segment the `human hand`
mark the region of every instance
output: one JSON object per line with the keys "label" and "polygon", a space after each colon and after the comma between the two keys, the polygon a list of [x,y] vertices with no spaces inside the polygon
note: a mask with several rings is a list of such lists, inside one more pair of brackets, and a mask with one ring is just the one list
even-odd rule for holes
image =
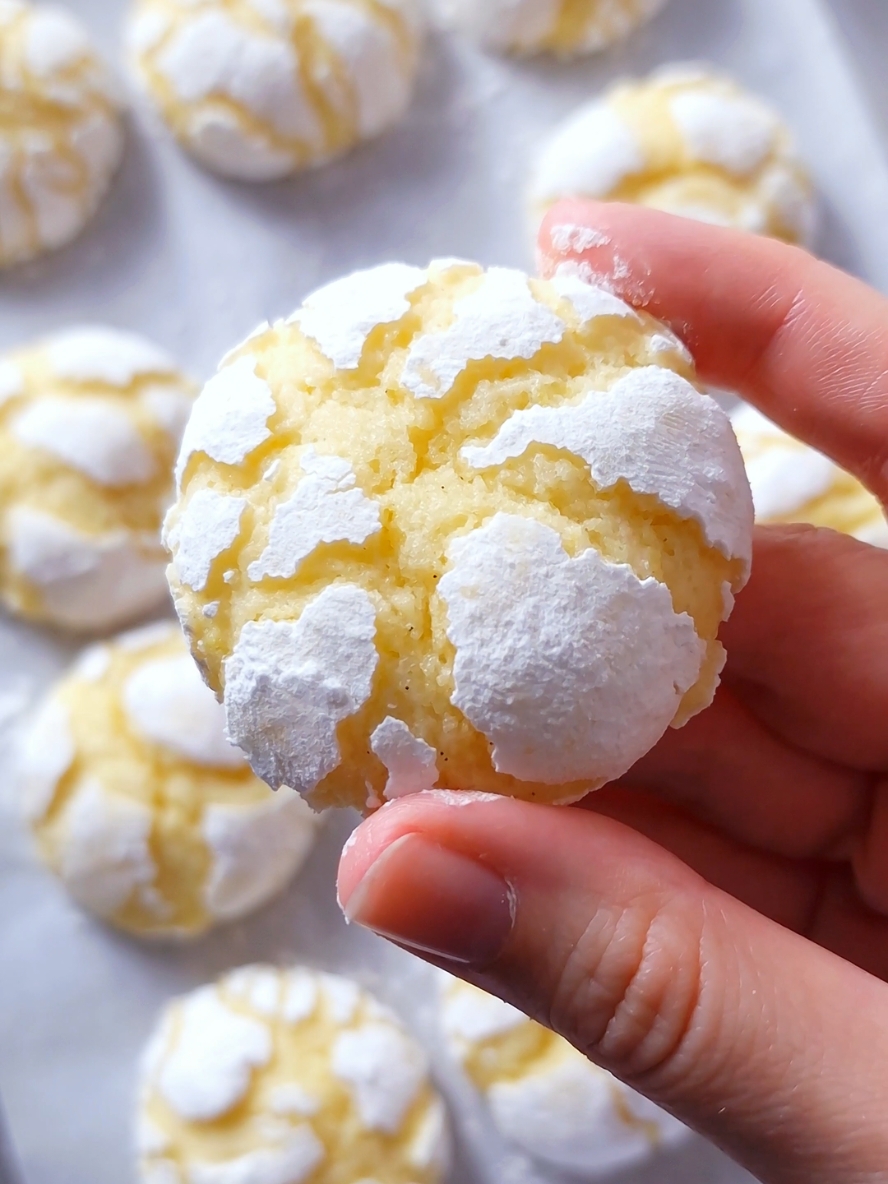
{"label": "human hand", "polygon": [[[511,1002],[560,1033],[594,1060],[716,1142],[768,1184],[854,1184],[888,1180],[888,659],[888,554],[831,532],[805,527],[771,527],[757,531],[754,575],[723,635],[730,659],[714,707],[663,742],[624,779],[570,810],[470,795],[455,809],[446,794],[430,792],[393,803],[363,824],[340,864],[340,897],[348,916]],[[695,355],[702,381],[741,393],[787,430],[832,456],[888,503],[888,300],[796,249],[634,207],[570,202],[551,210],[541,235],[541,267],[547,275],[567,261],[671,325]]]}

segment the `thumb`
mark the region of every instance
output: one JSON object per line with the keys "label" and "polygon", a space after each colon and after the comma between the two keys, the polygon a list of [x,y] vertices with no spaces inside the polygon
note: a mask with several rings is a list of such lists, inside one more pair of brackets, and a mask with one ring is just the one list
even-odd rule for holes
{"label": "thumb", "polygon": [[547,807],[482,795],[429,792],[392,803],[362,825],[343,853],[339,879],[340,901],[348,917],[502,997],[560,1033],[588,1056],[724,1148],[768,1184],[859,1184],[885,1180],[888,1147],[886,1064],[888,1060],[888,988],[858,969],[759,915],[706,882],[671,855],[624,825],[587,811]]}

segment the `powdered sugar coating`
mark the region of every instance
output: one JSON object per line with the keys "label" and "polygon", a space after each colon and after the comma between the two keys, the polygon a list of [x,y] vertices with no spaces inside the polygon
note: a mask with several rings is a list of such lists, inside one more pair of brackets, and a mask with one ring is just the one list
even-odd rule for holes
{"label": "powdered sugar coating", "polygon": [[277,797],[269,795],[267,803],[250,807],[238,805],[211,805],[206,809],[202,825],[202,834],[213,857],[213,866],[206,888],[205,900],[209,912],[220,921],[234,920],[246,915],[282,891],[292,878],[294,869],[303,863],[314,841],[316,826],[314,817],[300,798],[286,793]]}
{"label": "powdered sugar coating", "polygon": [[154,455],[130,416],[112,402],[98,398],[70,399],[47,396],[33,401],[11,420],[11,432],[24,444],[50,453],[64,464],[80,471],[98,484],[112,489],[149,483],[157,471]]}
{"label": "powdered sugar coating", "polygon": [[677,713],[682,697],[700,675],[704,649],[688,616],[675,614],[668,590],[654,579],[640,581],[628,567],[609,564],[592,549],[570,559],[555,531],[531,520],[498,513],[489,523],[451,544],[450,569],[438,584],[449,613],[448,636],[455,647],[453,701],[492,743],[495,769],[524,780],[556,785],[587,780],[596,784],[619,777],[660,738]]}
{"label": "powdered sugar coating", "polygon": [[531,211],[535,231],[545,210],[560,198],[581,197],[631,201],[697,220],[771,235],[794,242],[811,243],[817,228],[817,207],[810,180],[800,162],[790,133],[774,110],[726,77],[697,65],[664,68],[645,80],[620,82],[598,99],[580,108],[553,133],[538,155],[530,183]]}
{"label": "powdered sugar coating", "polygon": [[670,102],[670,111],[684,138],[689,150],[696,159],[724,168],[740,176],[746,176],[762,165],[773,149],[778,129],[775,115],[763,104],[747,96],[726,96],[695,90],[677,95]]}
{"label": "powdered sugar coating", "polygon": [[527,54],[553,52],[564,57],[600,51],[629,35],[636,27],[652,17],[662,7],[665,0],[559,0],[487,0],[483,5],[469,0],[439,0],[438,6],[446,22],[471,36],[487,49],[502,53]]}
{"label": "powdered sugar coating", "polygon": [[486,1100],[499,1133],[543,1165],[588,1179],[635,1167],[688,1137],[687,1128],[586,1059],[559,1036],[544,1029],[514,1009],[467,984],[442,975],[439,1018],[448,1049]]}
{"label": "powdered sugar coating", "polygon": [[123,700],[130,724],[147,742],[160,745],[198,765],[219,768],[238,768],[244,763],[243,755],[228,742],[224,729],[224,711],[202,679],[194,662],[188,655],[146,661],[128,679],[123,689]]}
{"label": "powdered sugar coating", "polygon": [[158,539],[135,537],[124,530],[95,535],[76,530],[59,518],[24,505],[14,505],[6,515],[8,557],[12,570],[40,591],[43,611],[56,623],[74,630],[90,630],[113,627],[148,612],[166,596],[165,556]]}
{"label": "powdered sugar coating", "polygon": [[450,392],[459,376],[471,362],[492,358],[533,358],[546,343],[558,344],[563,338],[566,326],[559,316],[533,296],[526,276],[519,271],[503,268],[492,268],[484,274],[477,290],[457,301],[453,310],[453,323],[448,329],[415,339],[408,353],[400,383],[417,398],[442,398]]}
{"label": "powdered sugar coating", "polygon": [[0,359],[0,406],[12,399],[22,394],[25,388],[25,380],[20,367],[10,361]]}
{"label": "powdered sugar coating", "polygon": [[242,631],[231,657],[226,661],[224,700],[229,736],[245,751],[256,774],[274,788],[286,785],[306,795],[338,764],[341,755],[335,731],[340,721],[355,713],[368,700],[379,656],[375,647],[376,613],[372,600],[362,589],[348,585],[332,585],[308,604],[298,621],[248,623]]}
{"label": "powdered sugar coating", "polygon": [[751,497],[740,452],[728,417],[718,404],[671,370],[645,366],[620,379],[608,392],[592,392],[582,403],[551,408],[535,407],[514,413],[487,447],[464,447],[462,457],[475,468],[498,466],[535,445],[547,445],[574,453],[589,463],[592,479],[603,488],[611,488],[621,479],[638,493],[654,495],[682,517],[698,521],[709,544],[718,548],[728,559],[740,559],[747,571],[751,565],[753,517]]}
{"label": "powdered sugar coating", "polygon": [[[164,351],[137,335],[110,328],[88,326],[69,329],[29,344],[0,361],[0,375],[9,374],[10,398],[0,401],[0,547],[5,551],[0,595],[15,612],[75,630],[113,629],[157,607],[167,596],[163,578],[164,552],[159,538],[162,515],[172,495],[171,473],[183,416],[194,400],[190,384]],[[161,422],[152,411],[175,399],[176,413]]]}
{"label": "powdered sugar coating", "polygon": [[332,1065],[334,1074],[349,1087],[363,1124],[369,1129],[391,1135],[396,1134],[401,1127],[408,1111],[415,1104],[429,1072],[426,1060],[416,1043],[390,1024],[370,1023],[340,1035],[332,1048]]}
{"label": "powdered sugar coating", "polygon": [[[160,1166],[175,1162],[182,1181],[216,1184],[324,1184],[368,1180],[441,1184],[447,1166],[448,1132],[445,1108],[429,1082],[426,1056],[393,1015],[352,981],[298,967],[290,970],[248,965],[166,1007],[142,1059],[138,1127],[151,1135],[140,1144],[140,1180]],[[287,1003],[295,992],[308,1001],[290,1016]],[[351,1001],[348,1010],[328,1008],[327,999],[341,997]]]}
{"label": "powdered sugar coating", "polygon": [[6,18],[0,24],[0,50],[4,61],[0,101],[8,116],[0,133],[0,268],[27,261],[44,252],[61,247],[78,235],[95,213],[119,165],[124,142],[117,87],[76,18],[62,9],[22,4],[5,8]]}
{"label": "powdered sugar coating", "polygon": [[291,794],[276,796],[252,776],[242,754],[231,746],[225,734],[223,709],[203,681],[178,629],[167,621],[90,650],[54,689],[35,718],[24,745],[21,764],[26,813],[43,856],[79,903],[108,921],[139,935],[187,937],[248,914],[282,890],[308,856],[317,830],[313,814],[299,798]]}
{"label": "powdered sugar coating", "polygon": [[171,4],[170,0],[137,0],[130,23],[128,41],[132,65],[142,89],[185,147],[211,170],[247,181],[268,181],[326,161],[383,132],[404,115],[412,97],[422,33],[418,4],[405,0],[384,12],[363,0],[256,0],[243,12],[219,0],[208,0],[200,6]]}
{"label": "powdered sugar coating", "polygon": [[267,1064],[273,1054],[273,1043],[270,1029],[258,1020],[238,1013],[225,1006],[213,988],[208,987],[194,993],[182,1004],[177,1043],[158,1073],[158,1089],[167,1103],[182,1119],[203,1122],[213,1121],[229,1113],[249,1093],[252,1071]]}
{"label": "powdered sugar coating", "polygon": [[175,552],[175,566],[178,580],[195,591],[202,591],[207,585],[216,560],[233,546],[240,533],[241,521],[248,504],[246,498],[223,495],[211,489],[201,489],[196,492],[177,516],[171,518],[165,539],[166,544]]}
{"label": "powdered sugar coating", "polygon": [[566,272],[561,272],[552,279],[552,286],[559,295],[570,302],[574,310],[584,324],[602,317],[614,316],[639,321],[639,316],[631,306],[603,288],[585,282],[577,276]]}
{"label": "powdered sugar coating", "polygon": [[65,809],[66,843],[62,853],[60,873],[73,898],[84,907],[100,917],[108,917],[125,905],[132,894],[153,884],[157,871],[148,845],[152,822],[150,809],[140,803],[126,799],[108,790],[98,780],[90,779],[82,784]]}
{"label": "powdered sugar coating", "polygon": [[621,116],[604,102],[597,100],[574,114],[558,129],[544,148],[537,162],[531,188],[534,202],[548,203],[567,196],[606,197],[626,179],[646,167],[644,153],[634,133]]}
{"label": "powdered sugar coating", "polygon": [[350,370],[358,367],[368,336],[380,326],[397,322],[409,312],[411,295],[425,283],[426,274],[423,270],[398,263],[391,263],[347,276],[320,289],[308,297],[301,308],[290,319],[314,342],[337,369]]}
{"label": "powdered sugar coating", "polygon": [[431,789],[438,780],[437,755],[436,750],[420,738],[413,735],[407,725],[389,715],[371,734],[371,746],[373,751],[386,767],[388,778],[384,793],[388,800]]}
{"label": "powdered sugar coating", "polygon": [[95,383],[122,388],[128,387],[138,378],[151,374],[173,376],[177,374],[176,364],[167,352],[139,335],[102,326],[85,326],[62,331],[47,341],[47,359],[55,377],[78,384]]}
{"label": "powdered sugar coating", "polygon": [[883,507],[863,486],[825,455],[793,438],[751,406],[742,406],[733,413],[732,420],[745,459],[757,520],[762,523],[798,521],[840,530],[873,545],[888,548],[888,525]]}
{"label": "powdered sugar coating", "polygon": [[324,543],[348,542],[359,546],[377,533],[381,526],[379,505],[366,497],[356,485],[356,475],[348,462],[336,456],[320,456],[311,445],[302,456],[301,467],[305,475],[290,498],[276,507],[270,528],[268,545],[259,559],[248,567],[248,577],[256,582],[266,577],[287,578],[294,576],[300,563]]}
{"label": "powdered sugar coating", "polygon": [[40,822],[50,808],[60,781],[72,765],[75,754],[74,742],[71,735],[67,708],[54,697],[49,697],[32,720],[23,737],[19,762],[19,771],[23,781],[25,817],[32,823]]}
{"label": "powdered sugar coating", "polygon": [[207,382],[196,402],[184,434],[176,471],[177,481],[181,481],[189,461],[194,454],[201,452],[217,462],[232,465],[240,464],[272,434],[267,422],[276,411],[276,404],[270,386],[256,372],[257,360],[247,354],[230,363]]}

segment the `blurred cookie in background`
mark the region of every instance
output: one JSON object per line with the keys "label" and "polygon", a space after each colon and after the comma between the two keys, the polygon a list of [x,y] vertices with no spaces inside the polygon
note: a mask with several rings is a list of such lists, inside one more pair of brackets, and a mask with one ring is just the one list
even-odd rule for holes
{"label": "blurred cookie in background", "polygon": [[534,235],[548,208],[560,199],[581,197],[635,203],[693,219],[770,236],[811,247],[817,232],[818,210],[814,188],[787,126],[774,110],[726,76],[699,64],[664,67],[645,80],[624,80],[578,110],[555,131],[537,157],[530,184],[531,217]]}
{"label": "blurred cookie in background", "polygon": [[418,0],[265,0],[261,3],[231,5],[222,0],[183,3],[178,0],[137,0],[128,23],[127,42],[132,71],[141,90],[178,139],[204,166],[224,176],[254,182],[269,181],[326,162],[375,137],[403,118],[410,104],[420,64],[424,25]]}
{"label": "blurred cookie in background", "polygon": [[167,599],[164,571],[168,559],[160,541],[160,527],[172,494],[174,457],[197,390],[165,351],[136,335],[99,326],[70,329],[0,356],[0,597],[11,612],[72,631],[108,631],[147,615]]}
{"label": "blurred cookie in background", "polygon": [[94,49],[87,34],[76,18],[61,7],[26,4],[20,0],[0,0],[0,257],[1,269],[66,245],[79,234],[97,210],[122,159],[125,141],[119,86]]}
{"label": "blurred cookie in background", "polygon": [[666,0],[437,0],[439,12],[445,23],[471,37],[486,49],[501,53],[520,55],[551,53],[565,58],[598,52],[624,39],[638,27],[651,19],[664,7]]}
{"label": "blurred cookie in background", "polygon": [[25,811],[43,860],[58,875],[76,902],[105,921],[141,937],[195,937],[215,925],[241,918],[283,890],[312,848],[317,827],[315,817],[296,794],[275,794],[252,774],[243,757],[226,739],[222,709],[204,684],[176,624],[162,622],[87,649],[70,673],[53,687],[23,738],[21,761]]}
{"label": "blurred cookie in background", "polygon": [[425,1054],[395,1016],[351,980],[304,969],[281,970],[252,965],[171,1003],[163,1013],[142,1061],[137,1132],[140,1182],[149,1184],[440,1184],[449,1166],[449,1137],[445,1108],[430,1081]]}
{"label": "blurred cookie in background", "polygon": [[760,524],[803,523],[830,528],[883,548],[888,548],[888,522],[885,511],[876,498],[859,481],[821,453],[789,435],[751,406],[743,406],[733,413],[732,419],[744,458],[752,490],[757,520]]}
{"label": "blurred cookie in background", "polygon": [[493,1120],[502,1135],[540,1163],[590,1180],[636,1166],[690,1137],[687,1127],[589,1061],[563,1039],[499,999],[461,981],[441,975],[440,1021],[450,1052],[488,1104]]}

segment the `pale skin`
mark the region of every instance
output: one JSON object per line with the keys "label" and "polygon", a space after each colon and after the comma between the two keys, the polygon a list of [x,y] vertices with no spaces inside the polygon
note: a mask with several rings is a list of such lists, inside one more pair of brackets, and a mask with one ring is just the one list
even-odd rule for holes
{"label": "pale skin", "polygon": [[[863,1184],[888,1178],[888,554],[829,531],[801,526],[758,529],[753,576],[722,636],[731,656],[713,708],[665,740],[625,778],[572,810],[481,798],[456,809],[434,792],[398,801],[364,823],[340,864],[340,896],[348,916],[517,1005],[725,1149],[766,1184]],[[550,211],[540,237],[540,264],[547,275],[568,259],[588,266],[590,276],[668,323],[691,348],[704,383],[737,391],[786,429],[835,458],[888,505],[888,300],[796,248],[627,206],[568,201]],[[565,235],[563,227],[585,227],[596,235]],[[555,249],[559,245],[595,241],[584,250]]]}

